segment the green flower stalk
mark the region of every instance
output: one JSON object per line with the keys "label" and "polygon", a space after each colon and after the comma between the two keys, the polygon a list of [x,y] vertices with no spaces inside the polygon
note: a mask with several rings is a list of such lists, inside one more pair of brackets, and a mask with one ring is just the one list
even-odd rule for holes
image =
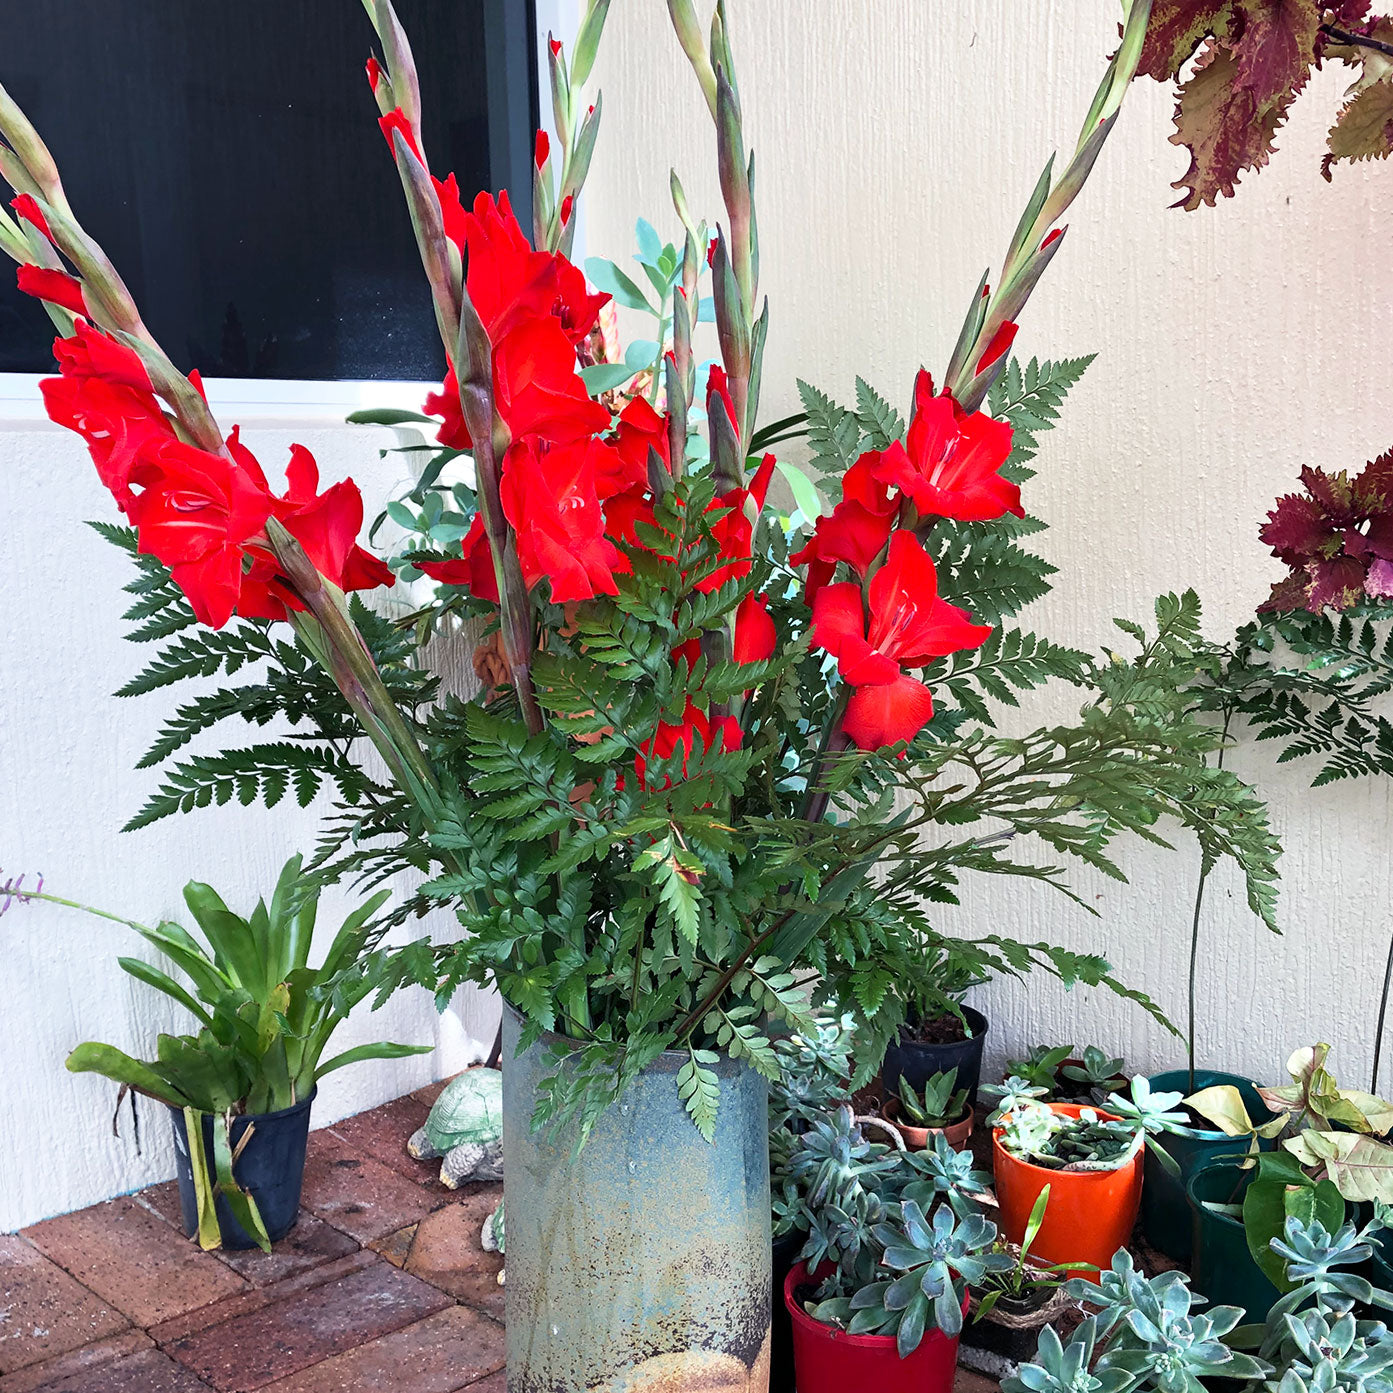
{"label": "green flower stalk", "polygon": [[1048,160],[1010,242],[996,292],[990,293],[985,274],[971,305],[945,375],[944,388],[967,411],[980,406],[1007,359],[1004,351],[993,358],[993,349],[1016,319],[1062,242],[1066,229],[1057,223],[1080,192],[1118,118],[1123,95],[1137,70],[1153,0],[1123,0],[1123,38],[1096,92],[1068,165],[1054,182],[1055,155]]}

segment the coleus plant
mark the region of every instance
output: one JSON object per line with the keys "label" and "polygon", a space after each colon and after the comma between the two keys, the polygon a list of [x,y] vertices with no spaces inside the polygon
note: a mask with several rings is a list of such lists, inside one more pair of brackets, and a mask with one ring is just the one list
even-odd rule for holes
{"label": "coleus plant", "polygon": [[[1019,489],[1070,374],[1009,360],[1018,312],[1064,241],[1060,221],[1098,157],[1138,60],[1149,4],[1127,0],[1123,36],[1063,172],[1046,165],[1014,233],[996,287],[979,286],[940,384],[918,372],[908,421],[867,387],[854,414],[821,402],[814,447],[839,461],[821,483],[832,509],[789,530],[765,504],[776,460],[756,447],[768,307],[761,301],[754,182],[723,4],[705,37],[689,0],[670,0],[671,18],[714,120],[724,219],[708,242],[674,181],[682,260],[656,255],[668,298],[644,395],[620,396],[597,321],[606,301],[565,254],[600,115],[581,98],[607,9],[591,0],[571,54],[550,46],[556,140],[539,141],[532,243],[502,194],[463,202],[455,179],[430,173],[411,46],[388,0],[370,2],[380,47],[367,76],[406,195],[448,367],[430,402],[442,444],[470,460],[474,506],[457,549],[412,562],[443,585],[444,603],[483,619],[482,693],[444,693],[415,667],[421,616],[393,625],[348,593],[390,583],[391,571],[357,543],[363,504],[351,482],[320,491],[315,463],[297,446],[282,494],[151,337],[119,275],[76,219],[44,142],[7,95],[0,94],[0,169],[18,195],[2,239],[58,326],[60,374],[43,388],[53,417],[80,433],[134,533],[137,637],[168,642],[130,691],[263,668],[181,708],[147,758],[157,764],[224,719],[287,720],[310,737],[185,758],[136,822],[214,802],[310,798],[327,781],[339,794],[319,871],[376,880],[406,868],[429,877],[416,906],[451,905],[465,937],[379,953],[358,976],[384,992],[419,981],[446,1000],[462,980],[495,984],[524,1020],[524,1046],[546,1037],[569,1062],[545,1087],[536,1121],[567,1125],[579,1144],[602,1109],[663,1049],[687,1055],[676,1084],[697,1127],[711,1136],[719,1104],[716,1050],[779,1073],[765,1020],[807,1028],[807,995],[857,1009],[866,1025],[857,1064],[868,1077],[912,1001],[931,1001],[939,932],[927,912],[969,871],[1063,882],[1059,866],[1029,863],[1010,842],[1026,837],[1120,878],[1110,844],[1173,817],[1246,873],[1250,906],[1272,919],[1276,849],[1261,806],[1232,775],[1206,766],[1217,735],[1180,700],[1200,632],[1193,594],[1158,600],[1155,633],[1122,623],[1138,653],[1093,660],[1000,623],[1042,587],[1012,539],[1030,528]],[[1020,972],[1034,963],[1150,1001],[1111,979],[1105,960],[992,936],[959,943],[959,960]],[[1078,721],[1001,739],[988,708],[1054,676],[1083,688]],[[706,262],[720,359],[702,373],[692,344]],[[365,738],[383,762],[383,776],[357,756]]]}
{"label": "coleus plant", "polygon": [[1328,133],[1328,150],[1320,167],[1327,180],[1335,163],[1387,158],[1393,148],[1393,17],[1372,13],[1371,0],[1280,0],[1157,0],[1153,7],[1138,72],[1161,82],[1178,84],[1174,142],[1190,150],[1191,164],[1175,187],[1184,191],[1178,206],[1191,210],[1232,194],[1241,175],[1266,165],[1296,97],[1326,60],[1336,60],[1357,72]]}

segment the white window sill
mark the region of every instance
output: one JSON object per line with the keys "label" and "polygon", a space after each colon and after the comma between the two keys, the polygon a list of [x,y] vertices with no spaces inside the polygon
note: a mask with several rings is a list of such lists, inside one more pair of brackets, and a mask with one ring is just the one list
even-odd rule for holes
{"label": "white window sill", "polygon": [[[439,383],[387,381],[305,381],[210,378],[205,383],[211,408],[224,426],[253,421],[305,421],[342,423],[348,414],[362,409],[388,407],[420,411],[427,392],[439,390]],[[26,425],[48,421],[38,384],[46,374],[0,373],[0,424]]]}

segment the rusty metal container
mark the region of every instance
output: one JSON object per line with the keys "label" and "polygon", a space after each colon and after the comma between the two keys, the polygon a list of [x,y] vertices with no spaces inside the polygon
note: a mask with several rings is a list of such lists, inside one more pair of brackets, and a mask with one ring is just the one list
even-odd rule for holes
{"label": "rusty metal container", "polygon": [[538,1083],[555,1070],[546,1039],[516,1056],[520,1019],[505,1005],[503,1066],[506,1235],[507,1389],[512,1393],[765,1393],[768,1388],[771,1258],[766,1086],[749,1066],[724,1059],[715,1067],[722,1091],[714,1143],[704,1141],[686,1114],[674,1080],[687,1055],[662,1054],[599,1120],[579,1157],[571,1157],[571,1138],[531,1133]]}

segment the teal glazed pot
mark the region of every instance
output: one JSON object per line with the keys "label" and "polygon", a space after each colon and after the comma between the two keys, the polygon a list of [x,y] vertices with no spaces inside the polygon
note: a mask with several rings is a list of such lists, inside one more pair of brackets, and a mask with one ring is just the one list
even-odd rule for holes
{"label": "teal glazed pot", "polygon": [[[1190,1177],[1214,1158],[1242,1148],[1243,1142],[1214,1129],[1193,1138],[1163,1135],[1156,1140],[1179,1163],[1180,1176],[1172,1176],[1147,1147],[1141,1210],[1142,1230],[1147,1243],[1158,1252],[1178,1262],[1188,1264],[1192,1256],[1192,1223],[1185,1188]],[[1272,1117],[1261,1101],[1254,1081],[1234,1074],[1209,1070],[1195,1070],[1195,1089],[1191,1090],[1189,1069],[1178,1069],[1151,1076],[1148,1080],[1153,1091],[1189,1093],[1224,1083],[1238,1087],[1250,1117],[1259,1123]],[[1262,1149],[1271,1149],[1273,1142],[1263,1140]]]}
{"label": "teal glazed pot", "polygon": [[1214,1304],[1231,1305],[1245,1309],[1247,1323],[1261,1323],[1280,1294],[1252,1257],[1242,1220],[1207,1209],[1204,1202],[1240,1203],[1251,1173],[1243,1171],[1233,1160],[1211,1161],[1192,1175],[1187,1183],[1193,1229],[1192,1287]]}
{"label": "teal glazed pot", "polygon": [[771,1253],[766,1084],[750,1067],[724,1058],[715,1067],[721,1090],[714,1142],[708,1144],[695,1129],[678,1094],[675,1076],[689,1056],[672,1052],[660,1055],[599,1119],[579,1156],[571,1156],[573,1136],[531,1132],[539,1084],[557,1069],[551,1047],[569,1042],[551,1035],[517,1055],[521,1019],[504,1006],[504,1143],[507,1228],[506,1339],[508,1393],[663,1393],[698,1389],[721,1393],[767,1393],[770,1357]]}

